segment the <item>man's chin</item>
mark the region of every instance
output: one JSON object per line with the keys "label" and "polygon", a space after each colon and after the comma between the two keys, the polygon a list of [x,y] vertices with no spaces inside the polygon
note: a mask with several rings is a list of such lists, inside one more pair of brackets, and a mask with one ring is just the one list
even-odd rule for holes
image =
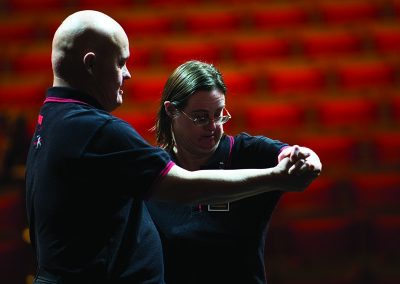
{"label": "man's chin", "polygon": [[109,112],[111,112],[115,110],[122,105],[122,100],[120,100],[116,101],[113,105],[110,104],[108,108],[109,109],[105,109]]}
{"label": "man's chin", "polygon": [[123,99],[121,95],[119,95],[118,94],[117,99],[115,103],[114,109],[117,108],[123,104]]}

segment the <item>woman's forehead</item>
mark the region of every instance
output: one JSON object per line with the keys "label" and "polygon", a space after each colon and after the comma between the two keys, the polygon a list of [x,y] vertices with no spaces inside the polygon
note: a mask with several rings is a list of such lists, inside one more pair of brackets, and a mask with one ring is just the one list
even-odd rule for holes
{"label": "woman's forehead", "polygon": [[217,90],[214,90],[210,91],[199,91],[197,92],[189,98],[188,102],[187,107],[194,108],[203,108],[208,109],[224,107],[225,105],[225,96],[221,91]]}

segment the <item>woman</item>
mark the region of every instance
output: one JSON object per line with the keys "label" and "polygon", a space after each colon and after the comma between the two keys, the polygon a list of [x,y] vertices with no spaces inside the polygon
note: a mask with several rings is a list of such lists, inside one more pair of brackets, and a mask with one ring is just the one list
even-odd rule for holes
{"label": "woman", "polygon": [[[188,61],[177,68],[168,79],[164,89],[155,128],[158,144],[169,152],[175,163],[190,171],[202,169],[233,169],[273,167],[283,158],[296,156],[301,158],[295,166],[301,169],[304,179],[309,183],[318,176],[322,166],[317,155],[311,150],[305,147],[293,146],[262,136],[252,136],[242,133],[233,137],[223,133],[223,126],[231,117],[225,105],[226,88],[220,72],[212,65],[197,61]],[[193,206],[184,206],[170,203],[148,202],[148,208],[160,233],[163,242],[166,281],[171,284],[184,283],[266,283],[264,256],[264,247],[268,225],[273,211],[283,192],[273,191],[264,194],[230,203],[216,204],[200,204]]]}

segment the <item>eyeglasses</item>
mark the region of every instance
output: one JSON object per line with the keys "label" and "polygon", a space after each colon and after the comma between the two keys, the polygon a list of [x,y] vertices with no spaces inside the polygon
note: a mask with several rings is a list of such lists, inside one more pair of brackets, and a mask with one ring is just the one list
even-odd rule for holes
{"label": "eyeglasses", "polygon": [[206,114],[196,115],[195,118],[181,110],[179,110],[185,117],[191,120],[194,124],[194,125],[199,126],[199,127],[208,125],[212,120],[216,125],[220,125],[224,124],[230,120],[231,116],[228,111],[224,107],[222,112],[226,112],[226,114],[221,116],[215,117],[212,119]]}

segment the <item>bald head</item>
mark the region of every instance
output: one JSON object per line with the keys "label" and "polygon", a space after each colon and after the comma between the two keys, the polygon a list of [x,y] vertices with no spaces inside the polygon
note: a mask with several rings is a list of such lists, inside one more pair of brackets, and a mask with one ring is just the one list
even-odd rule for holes
{"label": "bald head", "polygon": [[97,11],[89,10],[83,10],[75,13],[69,16],[64,20],[55,33],[52,45],[52,65],[54,76],[53,86],[66,86],[81,90],[99,99],[97,87],[100,79],[97,75],[105,72],[108,67],[110,72],[112,68],[110,61],[108,65],[104,61],[113,59],[118,60],[121,58],[126,60],[129,56],[129,44],[127,36],[120,24],[106,14]]}

